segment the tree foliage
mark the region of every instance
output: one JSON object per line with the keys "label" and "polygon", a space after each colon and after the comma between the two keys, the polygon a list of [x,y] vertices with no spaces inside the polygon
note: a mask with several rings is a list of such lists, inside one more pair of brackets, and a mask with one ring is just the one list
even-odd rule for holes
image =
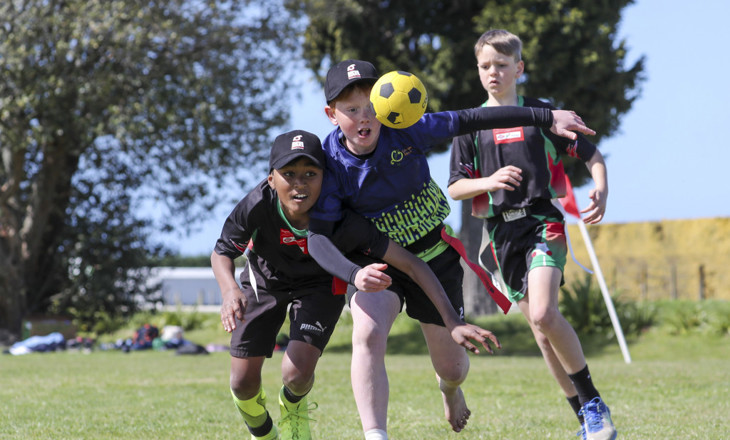
{"label": "tree foliage", "polygon": [[[488,29],[503,28],[517,34],[523,40],[526,74],[518,89],[520,93],[549,100],[558,107],[576,110],[599,133],[592,141],[596,142],[617,132],[620,116],[628,111],[639,92],[643,69],[643,57],[626,67],[626,41],[616,41],[621,10],[634,0],[592,2],[588,0],[491,0],[486,2],[473,0],[366,1],[344,0],[288,0],[288,7],[306,12],[310,22],[305,31],[304,55],[307,65],[322,83],[328,66],[341,59],[358,58],[372,61],[382,73],[396,69],[412,71],[423,81],[429,92],[430,112],[479,106],[487,97],[479,82],[473,46],[481,34]],[[583,170],[572,169],[568,172],[582,183],[587,175]]]}
{"label": "tree foliage", "polygon": [[129,295],[138,289],[142,278],[129,271],[147,264],[149,255],[160,251],[147,240],[154,232],[181,225],[205,214],[224,194],[220,189],[232,181],[218,176],[237,175],[236,192],[246,184],[239,170],[249,169],[267,154],[271,129],[282,125],[288,118],[286,70],[279,64],[296,50],[295,27],[278,2],[158,0],[142,2],[118,0],[70,0],[62,2],[39,0],[11,0],[0,3],[0,268],[0,326],[18,332],[23,315],[46,308],[52,303],[86,309],[113,307],[102,304],[101,297],[131,306]]}
{"label": "tree foliage", "polygon": [[[305,12],[310,21],[305,31],[304,55],[307,65],[321,81],[330,65],[343,59],[354,58],[370,60],[383,73],[395,69],[411,71],[420,78],[429,92],[429,112],[479,106],[488,97],[479,82],[473,46],[481,34],[490,29],[506,29],[519,36],[524,44],[523,57],[526,72],[517,93],[549,100],[558,107],[574,110],[598,133],[592,140],[596,143],[618,131],[621,116],[627,112],[638,95],[643,73],[643,56],[627,66],[627,43],[617,37],[621,11],[634,0],[596,1],[584,0],[370,0],[290,0],[286,3],[292,9]],[[479,241],[479,222],[470,217],[470,201],[463,203],[461,237],[466,241],[470,255],[475,256]],[[566,170],[576,187],[584,184],[589,175],[583,163],[566,160]]]}

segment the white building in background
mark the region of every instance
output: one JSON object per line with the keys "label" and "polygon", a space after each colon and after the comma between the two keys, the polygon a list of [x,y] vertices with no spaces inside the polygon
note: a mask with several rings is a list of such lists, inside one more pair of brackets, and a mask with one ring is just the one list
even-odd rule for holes
{"label": "white building in background", "polygon": [[[218,310],[222,301],[220,290],[211,267],[161,267],[153,270],[148,282],[151,286],[160,283],[165,308],[188,307],[196,307],[201,310],[206,308]],[[241,268],[236,268],[236,280],[240,279]]]}

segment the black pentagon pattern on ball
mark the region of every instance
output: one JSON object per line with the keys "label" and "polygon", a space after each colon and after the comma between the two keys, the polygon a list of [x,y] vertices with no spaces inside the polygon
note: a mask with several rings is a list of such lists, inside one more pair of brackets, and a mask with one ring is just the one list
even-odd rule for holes
{"label": "black pentagon pattern on ball", "polygon": [[414,87],[408,92],[408,96],[411,104],[417,104],[420,102],[421,98],[421,93],[418,89]]}
{"label": "black pentagon pattern on ball", "polygon": [[388,116],[387,115],[387,119],[391,124],[395,124],[393,125],[400,123],[396,120],[400,117],[400,113],[396,112],[390,112]]}
{"label": "black pentagon pattern on ball", "polygon": [[383,84],[380,89],[380,96],[387,99],[388,98],[394,93],[394,89],[393,84],[389,82],[390,83]]}

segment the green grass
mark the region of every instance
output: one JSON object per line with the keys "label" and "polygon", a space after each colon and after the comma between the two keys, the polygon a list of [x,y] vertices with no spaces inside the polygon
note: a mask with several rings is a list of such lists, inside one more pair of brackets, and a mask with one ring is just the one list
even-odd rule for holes
{"label": "green grass", "polygon": [[[172,352],[141,352],[95,351],[90,354],[67,352],[0,357],[0,439],[248,439],[240,418],[231,401],[228,389],[229,354],[217,352],[207,356],[177,356]],[[398,319],[390,344],[387,360],[390,382],[389,433],[392,439],[572,439],[578,425],[518,317],[508,316],[479,320],[499,336],[506,348],[497,355],[471,356],[471,371],[463,388],[473,414],[466,430],[460,434],[451,433],[445,420],[430,361],[424,353],[422,337],[407,319]],[[730,439],[730,337],[691,335],[675,336],[653,330],[629,342],[633,363],[625,364],[618,347],[613,341],[584,341],[594,381],[611,408],[621,439]],[[319,403],[312,428],[315,439],[362,439],[362,434],[349,382],[349,321],[344,317],[317,369],[317,381],[310,399]],[[267,394],[276,397],[280,383],[280,352],[265,364],[264,381]],[[226,333],[205,328],[202,333],[188,332],[185,337],[198,343],[225,342]],[[268,406],[275,420],[280,416],[273,398]]]}

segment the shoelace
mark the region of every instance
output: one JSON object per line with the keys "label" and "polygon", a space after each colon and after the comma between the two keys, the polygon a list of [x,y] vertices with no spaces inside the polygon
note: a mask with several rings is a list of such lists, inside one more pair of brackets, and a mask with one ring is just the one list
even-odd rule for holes
{"label": "shoelace", "polygon": [[290,420],[290,426],[292,426],[292,438],[297,439],[299,435],[298,428],[299,428],[298,419],[304,419],[310,421],[315,421],[317,420],[308,416],[308,413],[318,408],[318,404],[315,402],[309,402],[307,406],[303,408],[298,408],[294,410],[288,411],[286,415],[282,418],[282,422],[288,419]]}
{"label": "shoelace", "polygon": [[584,409],[583,414],[585,421],[587,427],[589,432],[592,432],[603,429],[603,420],[600,402],[592,402],[587,403]]}

